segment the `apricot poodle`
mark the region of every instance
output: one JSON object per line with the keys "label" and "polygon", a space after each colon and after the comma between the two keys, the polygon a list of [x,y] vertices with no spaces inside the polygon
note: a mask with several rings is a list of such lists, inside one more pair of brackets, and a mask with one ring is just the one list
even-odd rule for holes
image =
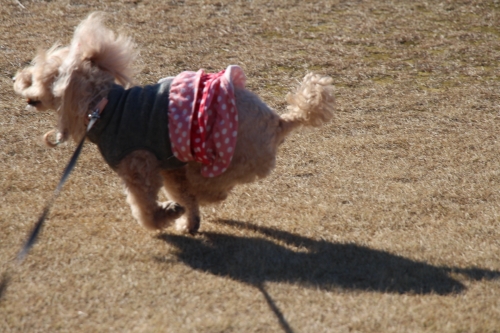
{"label": "apricot poodle", "polygon": [[[57,114],[57,129],[45,134],[45,142],[52,147],[71,138],[78,142],[84,137],[97,145],[105,160],[124,181],[133,216],[146,228],[155,230],[166,228],[176,220],[177,229],[194,234],[200,227],[200,205],[223,201],[236,184],[247,183],[268,175],[274,167],[278,147],[292,130],[304,125],[316,127],[330,120],[334,109],[334,94],[331,78],[311,73],[307,74],[295,92],[287,96],[288,112],[279,116],[253,93],[245,89],[245,75],[239,66],[230,66],[220,73],[208,74],[203,71],[185,72],[144,87],[132,86],[133,63],[137,55],[134,43],[124,35],[117,35],[105,26],[101,14],[93,13],[77,27],[69,47],[57,45],[37,55],[30,66],[16,73],[14,91],[27,100],[28,108],[39,110],[55,110]],[[88,115],[97,110],[101,116],[87,134]],[[158,203],[158,193],[163,186],[171,201]]]}

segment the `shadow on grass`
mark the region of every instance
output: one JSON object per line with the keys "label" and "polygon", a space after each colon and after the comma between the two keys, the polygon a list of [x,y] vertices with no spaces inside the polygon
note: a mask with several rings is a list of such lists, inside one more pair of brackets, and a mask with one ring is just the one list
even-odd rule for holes
{"label": "shadow on grass", "polygon": [[221,276],[259,287],[266,282],[284,282],[328,290],[339,289],[375,291],[404,294],[436,294],[443,295],[462,292],[466,289],[463,283],[452,277],[449,273],[460,274],[469,279],[475,280],[500,278],[500,271],[494,271],[477,268],[460,268],[435,266],[389,253],[354,244],[342,244],[315,240],[287,232],[243,222],[220,219],[219,223],[239,229],[247,229],[263,236],[243,237],[218,233],[202,233],[201,237],[195,237],[171,234],[163,234],[158,237],[178,249],[177,256],[181,261],[195,269]]}
{"label": "shadow on grass", "polygon": [[[176,248],[179,260],[197,270],[228,278],[254,286],[262,293],[270,309],[276,317],[282,330],[286,333],[294,332],[284,315],[265,288],[265,282],[283,282],[327,290],[359,290],[406,294],[434,294],[443,295],[459,293],[466,289],[465,285],[451,275],[458,274],[467,279],[478,280],[500,278],[500,272],[473,267],[465,268],[438,266],[413,260],[387,252],[353,244],[343,244],[316,240],[276,229],[255,225],[251,223],[228,220],[221,220],[217,222],[240,230],[245,229],[253,231],[252,236],[238,236],[220,233],[206,232],[197,237],[169,234],[163,234],[158,237]],[[157,262],[164,262],[164,258],[156,257]]]}

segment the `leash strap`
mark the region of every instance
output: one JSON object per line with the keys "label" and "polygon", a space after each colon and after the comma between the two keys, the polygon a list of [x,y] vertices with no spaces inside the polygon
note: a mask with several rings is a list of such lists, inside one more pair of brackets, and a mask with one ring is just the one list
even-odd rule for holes
{"label": "leash strap", "polygon": [[38,220],[31,231],[21,250],[17,256],[18,263],[22,262],[25,257],[36,241],[39,233],[54,202],[59,195],[64,184],[75,166],[82,149],[87,134],[95,123],[100,117],[100,113],[104,107],[100,108],[99,107],[89,115],[89,123],[87,127],[86,132],[65,168],[60,180],[56,188]]}

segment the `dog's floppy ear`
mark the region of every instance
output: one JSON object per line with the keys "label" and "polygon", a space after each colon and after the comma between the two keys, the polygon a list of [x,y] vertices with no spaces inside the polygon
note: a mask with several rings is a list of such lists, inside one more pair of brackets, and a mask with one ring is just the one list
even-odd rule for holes
{"label": "dog's floppy ear", "polygon": [[137,54],[134,50],[134,45],[130,39],[121,35],[117,36],[103,24],[103,14],[94,12],[77,27],[70,45],[68,55],[59,69],[59,76],[53,87],[54,95],[59,98],[61,102],[58,128],[63,142],[70,134],[77,142],[84,135],[85,129],[83,125],[91,104],[96,102],[95,98],[109,88],[114,81],[126,87],[131,84],[134,71],[132,64]]}
{"label": "dog's floppy ear", "polygon": [[71,64],[64,63],[62,67],[64,69],[55,84],[53,90],[56,97],[60,99],[60,107],[58,111],[59,116],[58,123],[58,131],[60,134],[60,142],[66,141],[70,133],[74,140],[79,140],[84,134],[84,126],[85,122],[84,118],[88,110],[90,95],[92,92],[92,84],[89,80],[86,71],[89,66],[85,66],[85,62],[78,61]]}

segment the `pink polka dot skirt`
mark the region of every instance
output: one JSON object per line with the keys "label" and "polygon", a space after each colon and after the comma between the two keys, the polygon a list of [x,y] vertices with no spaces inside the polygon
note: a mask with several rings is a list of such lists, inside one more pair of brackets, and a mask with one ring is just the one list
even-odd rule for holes
{"label": "pink polka dot skirt", "polygon": [[201,173],[205,177],[215,177],[226,171],[232,159],[237,139],[238,117],[234,96],[234,87],[244,88],[246,79],[242,69],[238,66],[230,66],[224,71],[212,74],[206,74],[202,69],[197,72],[186,71],[175,77],[171,85],[169,101],[169,134],[174,156],[183,162],[196,161],[203,164]]}

